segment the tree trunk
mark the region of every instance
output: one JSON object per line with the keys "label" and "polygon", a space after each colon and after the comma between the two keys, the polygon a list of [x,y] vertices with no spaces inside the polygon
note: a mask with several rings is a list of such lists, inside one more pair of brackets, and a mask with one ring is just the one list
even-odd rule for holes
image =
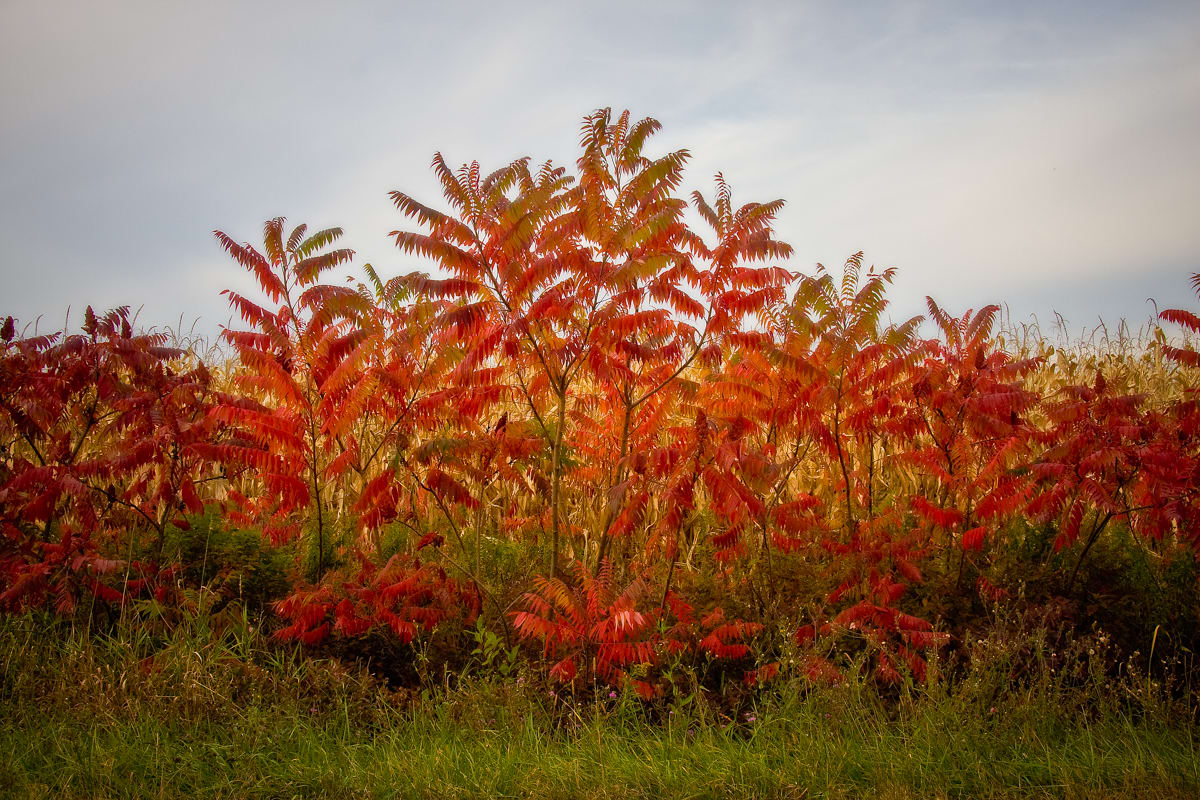
{"label": "tree trunk", "polygon": [[556,577],[560,538],[560,489],[562,465],[562,451],[565,423],[566,395],[563,391],[558,394],[557,424],[552,459],[551,497],[552,525],[552,543],[550,573],[551,578]]}

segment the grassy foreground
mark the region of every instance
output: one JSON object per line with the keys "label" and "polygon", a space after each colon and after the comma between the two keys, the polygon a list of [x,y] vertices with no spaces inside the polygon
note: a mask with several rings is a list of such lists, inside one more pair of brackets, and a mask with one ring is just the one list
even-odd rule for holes
{"label": "grassy foreground", "polygon": [[118,721],[49,719],[6,728],[0,741],[1,780],[15,797],[292,797],[736,797],[1195,797],[1200,785],[1195,745],[1189,734],[1121,719],[1069,723],[1051,718],[983,722],[943,717],[932,709],[890,724],[870,716],[831,727],[812,707],[801,706],[788,713],[773,713],[744,728],[651,727],[608,720],[587,724],[571,735],[549,735],[532,722],[482,731],[465,730],[443,719],[409,721],[372,733],[335,719],[303,719],[252,708],[238,724],[172,723],[165,715]]}
{"label": "grassy foreground", "polygon": [[885,700],[865,682],[813,689],[787,684],[752,694],[736,714],[686,699],[649,709],[629,695],[577,702],[519,675],[508,679],[468,677],[453,688],[418,693],[390,690],[355,670],[270,649],[259,639],[194,631],[155,642],[134,637],[43,633],[29,619],[0,622],[3,682],[0,686],[0,793],[13,797],[727,797],[1010,797],[1115,798],[1195,797],[1200,790],[1200,763],[1193,724],[1173,704],[1155,701],[1151,681],[1068,686],[1039,678],[997,694],[987,675],[969,676],[950,691],[941,682]]}

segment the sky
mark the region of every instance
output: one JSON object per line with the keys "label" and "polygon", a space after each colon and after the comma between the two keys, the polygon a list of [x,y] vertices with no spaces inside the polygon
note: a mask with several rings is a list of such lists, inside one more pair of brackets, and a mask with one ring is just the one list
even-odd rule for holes
{"label": "sky", "polygon": [[1137,327],[1159,307],[1200,305],[1188,283],[1200,266],[1200,2],[1054,2],[553,2],[325,3],[0,0],[0,313],[53,330],[80,319],[83,306],[140,308],[138,322],[212,335],[231,318],[222,288],[254,293],[252,282],[217,246],[212,230],[260,244],[262,222],[277,215],[315,227],[341,226],[358,264],[370,262],[383,277],[430,266],[397,251],[387,232],[410,225],[391,205],[386,193],[396,188],[436,206],[442,198],[428,165],[435,151],[453,165],[477,159],[490,170],[522,155],[573,166],[582,116],[605,105],[658,119],[664,128],[648,147],[652,155],[686,147],[692,154],[683,188],[712,192],[712,174],[722,171],[738,202],[786,199],[776,232],[796,251],[786,268],[812,274],[818,262],[835,271],[856,250],[872,264],[899,268],[891,298],[896,319],[923,312],[926,294],[952,313],[1000,302],[1016,322],[1061,314],[1079,331],[1124,318]]}

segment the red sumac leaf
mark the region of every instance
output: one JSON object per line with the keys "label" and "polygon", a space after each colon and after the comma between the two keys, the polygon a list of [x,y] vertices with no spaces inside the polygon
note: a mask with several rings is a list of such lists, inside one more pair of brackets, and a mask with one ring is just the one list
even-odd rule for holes
{"label": "red sumac leaf", "polygon": [[985,535],[986,531],[984,527],[975,527],[963,533],[961,540],[961,546],[964,551],[979,551],[983,549]]}
{"label": "red sumac leaf", "polygon": [[561,682],[566,683],[573,681],[576,675],[577,671],[576,665],[573,658],[568,657],[561,660],[552,667],[549,672],[550,677]]}

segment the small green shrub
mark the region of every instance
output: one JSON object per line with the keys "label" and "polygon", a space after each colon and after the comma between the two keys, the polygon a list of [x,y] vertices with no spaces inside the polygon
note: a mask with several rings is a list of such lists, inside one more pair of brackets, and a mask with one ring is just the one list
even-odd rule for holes
{"label": "small green shrub", "polygon": [[228,599],[237,599],[249,610],[260,611],[283,596],[291,588],[288,576],[293,556],[293,548],[271,546],[258,532],[229,528],[219,512],[210,508],[205,513],[188,518],[186,528],[169,526],[163,550],[166,559],[183,565],[182,577],[186,585],[195,588],[203,587]]}

